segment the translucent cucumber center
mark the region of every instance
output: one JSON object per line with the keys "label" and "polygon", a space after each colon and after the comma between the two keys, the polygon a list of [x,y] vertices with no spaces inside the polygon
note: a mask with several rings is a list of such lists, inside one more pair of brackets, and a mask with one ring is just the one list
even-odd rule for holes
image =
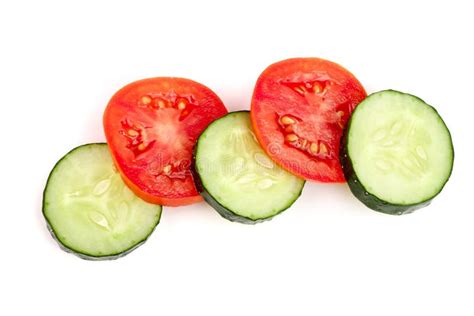
{"label": "translucent cucumber center", "polygon": [[389,123],[376,130],[372,135],[369,149],[372,153],[372,158],[375,166],[381,173],[397,173],[409,179],[415,179],[423,176],[428,172],[429,164],[429,158],[425,148],[431,144],[431,138],[424,128],[418,124],[416,120],[402,120],[401,119]]}
{"label": "translucent cucumber center", "polygon": [[68,192],[64,193],[64,208],[70,210],[71,213],[78,213],[77,216],[85,216],[91,225],[111,233],[116,237],[127,229],[127,223],[130,218],[130,204],[134,199],[134,195],[124,184],[118,173],[113,172],[89,184],[85,183],[80,189],[74,188],[72,192]]}
{"label": "translucent cucumber center", "polygon": [[45,193],[44,213],[56,237],[62,244],[76,252],[91,256],[106,256],[117,255],[135,246],[145,239],[151,233],[158,222],[161,214],[161,207],[147,203],[135,196],[125,184],[114,167],[106,144],[91,144],[77,148],[63,158],[55,167],[50,177]]}
{"label": "translucent cucumber center", "polygon": [[291,205],[299,195],[304,184],[303,180],[283,170],[270,159],[259,145],[252,131],[248,112],[234,112],[212,123],[199,139],[196,156],[196,167],[199,173],[203,185],[211,196],[227,209],[239,215],[254,219],[270,217]]}
{"label": "translucent cucumber center", "polygon": [[413,96],[394,91],[383,91],[370,96],[357,107],[351,119],[348,138],[348,150],[354,170],[361,183],[368,192],[389,203],[405,205],[414,204],[431,199],[440,191],[449,177],[453,161],[453,153],[450,135],[446,126],[435,110],[421,100]]}
{"label": "translucent cucumber center", "polygon": [[226,142],[229,147],[228,153],[222,156],[221,161],[222,169],[221,167],[222,176],[242,189],[246,191],[255,190],[266,190],[270,188],[274,185],[278,184],[281,171],[263,151],[259,146],[255,136],[251,130],[246,126],[242,127],[234,128],[229,134]]}

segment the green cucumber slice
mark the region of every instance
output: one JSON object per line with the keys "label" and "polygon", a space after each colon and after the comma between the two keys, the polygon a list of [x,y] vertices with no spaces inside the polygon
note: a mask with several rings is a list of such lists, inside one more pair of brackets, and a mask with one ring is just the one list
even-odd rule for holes
{"label": "green cucumber slice", "polygon": [[453,167],[454,153],[450,132],[436,110],[417,97],[412,95],[392,90],[376,92],[369,96],[357,106],[351,117],[342,141],[341,157],[344,173],[353,194],[370,208],[381,212],[400,215],[428,205],[433,198],[440,193],[450,176]]}
{"label": "green cucumber slice", "polygon": [[136,196],[131,191],[124,183],[114,166],[106,144],[88,144],[73,149],[58,162],[50,173],[44,193],[43,200],[43,213],[50,231],[63,250],[73,253],[82,258],[94,260],[115,259],[127,254],[145,242],[159,222],[161,214],[161,206],[147,203]]}
{"label": "green cucumber slice", "polygon": [[274,163],[265,153],[258,143],[252,131],[249,111],[231,112],[209,125],[199,138],[195,149],[194,162],[194,171],[198,189],[209,204],[215,208],[220,215],[229,220],[249,224],[255,223],[267,220],[280,213],[291,206],[301,194],[305,181],[284,170]]}

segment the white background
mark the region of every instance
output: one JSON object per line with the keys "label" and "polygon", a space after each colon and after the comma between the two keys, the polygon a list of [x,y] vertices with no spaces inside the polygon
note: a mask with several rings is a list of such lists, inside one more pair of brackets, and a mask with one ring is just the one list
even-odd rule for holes
{"label": "white background", "polygon": [[[473,85],[473,17],[467,1],[383,2],[292,1],[260,3],[193,1],[109,1],[11,1],[0,2],[1,202],[0,315],[100,315],[474,315],[474,209],[472,205]],[[452,132],[456,153],[454,172],[443,192],[430,206],[410,215],[398,217],[379,214],[366,208],[352,196],[346,185],[307,184],[301,198],[287,211],[271,221],[251,227],[226,221],[204,203],[180,208],[165,208],[160,225],[146,244],[122,259],[106,262],[88,262],[61,251],[49,235],[41,214],[41,196],[49,171],[61,156],[79,144],[104,140],[101,122],[102,111],[112,94],[123,85],[138,79],[156,76],[183,76],[202,82],[214,90],[231,110],[248,109],[253,86],[259,73],[272,62],[296,56],[318,56],[338,62],[353,72],[370,92],[391,88],[416,94],[438,109]]]}

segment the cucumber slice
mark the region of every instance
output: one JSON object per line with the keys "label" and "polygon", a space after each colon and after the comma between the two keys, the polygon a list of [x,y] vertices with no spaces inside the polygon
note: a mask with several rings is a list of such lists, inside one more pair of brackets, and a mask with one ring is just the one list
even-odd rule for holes
{"label": "cucumber slice", "polygon": [[454,153],[450,132],[436,110],[415,96],[392,90],[387,90],[372,94],[358,105],[352,115],[342,141],[341,158],[344,173],[351,190],[356,197],[371,209],[385,213],[401,215],[428,205],[433,198],[440,193],[450,176],[453,167]]}
{"label": "cucumber slice", "polygon": [[48,228],[63,250],[70,252],[84,259],[98,260],[115,259],[124,256],[145,242],[159,222],[162,210],[161,206],[147,203],[135,196],[132,192],[124,183],[115,168],[106,144],[88,144],[73,149],[58,162],[53,169],[48,179],[43,198],[43,214],[47,222]]}
{"label": "cucumber slice", "polygon": [[265,153],[259,145],[252,131],[249,111],[231,112],[209,125],[199,138],[195,150],[193,167],[198,189],[208,203],[217,210],[221,216],[229,220],[249,224],[257,223],[269,219],[290,207],[301,194],[305,181],[284,170],[274,163]]}

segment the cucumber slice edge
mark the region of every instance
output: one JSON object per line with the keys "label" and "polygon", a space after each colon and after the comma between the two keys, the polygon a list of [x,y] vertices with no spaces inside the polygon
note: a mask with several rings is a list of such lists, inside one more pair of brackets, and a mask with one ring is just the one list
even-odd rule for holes
{"label": "cucumber slice edge", "polygon": [[[230,221],[245,224],[255,224],[271,220],[276,216],[280,214],[292,206],[301,195],[305,185],[306,181],[301,179],[302,182],[301,187],[298,192],[294,197],[284,208],[280,209],[275,213],[271,214],[266,217],[262,217],[254,218],[234,213],[230,208],[224,205],[215,198],[212,195],[206,188],[206,186],[198,171],[196,160],[199,149],[199,137],[193,149],[193,159],[190,167],[197,190],[203,197],[206,202],[217,211],[220,216]],[[234,115],[241,113],[245,113],[250,114],[251,111],[245,110],[236,111],[230,112],[218,119],[210,123],[201,134],[202,135],[219,120],[227,116]],[[288,172],[284,168],[283,172]],[[279,167],[278,165],[274,162]]]}
{"label": "cucumber slice edge", "polygon": [[356,117],[358,105],[354,110],[343,132],[340,144],[340,160],[342,169],[350,189],[354,196],[371,209],[383,213],[393,215],[399,215],[408,214],[429,205],[434,198],[441,192],[451,177],[454,166],[455,152],[451,133],[443,119],[437,110],[432,106],[419,97],[411,94],[391,89],[386,89],[368,95],[362,102],[363,102],[376,95],[382,93],[392,93],[409,96],[416,99],[431,109],[444,126],[450,141],[451,165],[447,176],[437,192],[425,200],[415,203],[408,204],[388,203],[366,189],[358,177],[354,170],[352,161],[350,157],[348,145],[349,135],[352,123]]}
{"label": "cucumber slice edge", "polygon": [[46,198],[50,182],[54,174],[58,169],[57,167],[71,154],[84,147],[93,146],[108,146],[108,143],[99,142],[95,143],[88,143],[77,146],[70,150],[65,154],[56,162],[48,176],[43,190],[41,211],[46,223],[46,227],[52,237],[63,251],[70,253],[82,259],[92,261],[96,261],[115,260],[125,256],[146,242],[148,238],[152,235],[161,220],[162,210],[162,205],[155,205],[160,208],[156,221],[149,233],[141,240],[129,248],[119,252],[105,255],[91,255],[75,248],[74,246],[69,245],[60,238],[54,229],[50,219],[48,217],[46,210],[48,202]]}

